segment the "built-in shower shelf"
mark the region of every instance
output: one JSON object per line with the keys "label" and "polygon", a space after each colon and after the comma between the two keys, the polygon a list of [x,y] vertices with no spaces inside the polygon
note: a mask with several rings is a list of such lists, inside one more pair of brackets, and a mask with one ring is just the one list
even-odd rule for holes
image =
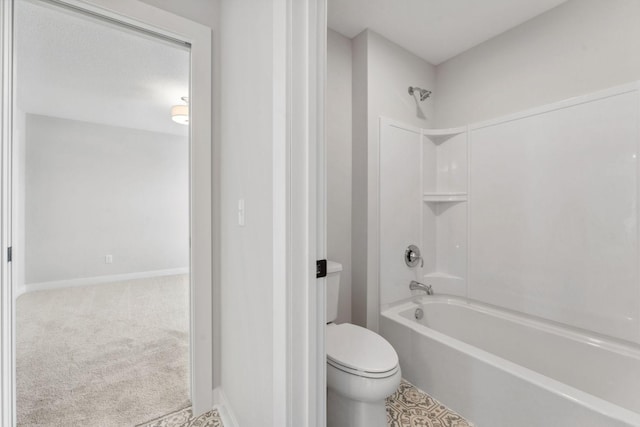
{"label": "built-in shower shelf", "polygon": [[424,193],[423,198],[424,202],[448,203],[455,202],[462,202],[467,201],[467,193],[457,192],[439,192],[435,193]]}
{"label": "built-in shower shelf", "polygon": [[435,279],[457,280],[464,280],[464,278],[457,276],[452,275],[442,272],[433,272],[424,275],[424,280]]}
{"label": "built-in shower shelf", "polygon": [[457,127],[459,128],[439,129],[422,129],[422,134],[430,139],[434,144],[439,144],[454,136],[467,132],[467,127]]}

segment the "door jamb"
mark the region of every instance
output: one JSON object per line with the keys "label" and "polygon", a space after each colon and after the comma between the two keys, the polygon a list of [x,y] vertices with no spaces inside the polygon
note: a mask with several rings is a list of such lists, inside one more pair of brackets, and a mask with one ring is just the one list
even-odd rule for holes
{"label": "door jamb", "polygon": [[14,397],[15,393],[14,376],[14,338],[13,329],[14,307],[13,302],[14,298],[11,280],[11,266],[8,262],[7,251],[11,241],[10,230],[11,171],[10,167],[11,159],[12,115],[13,110],[12,81],[13,64],[12,59],[12,39],[13,1],[1,1],[0,6],[0,70],[0,200],[0,384],[0,425],[4,427],[12,426],[14,418]]}
{"label": "door jamb", "polygon": [[309,426],[324,427],[326,423],[325,292],[326,279],[316,279],[316,260],[326,258],[325,125],[326,35],[327,31],[326,14],[326,0],[288,0],[289,16],[287,25],[290,29],[287,42],[290,61],[288,68],[288,99],[290,120],[288,141],[289,199],[288,216],[290,240],[287,256],[290,302],[290,327],[288,375],[290,377],[288,426]]}

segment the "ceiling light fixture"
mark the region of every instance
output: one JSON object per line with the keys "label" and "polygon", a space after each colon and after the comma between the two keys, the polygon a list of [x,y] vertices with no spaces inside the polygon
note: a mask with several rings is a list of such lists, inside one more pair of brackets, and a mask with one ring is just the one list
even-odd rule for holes
{"label": "ceiling light fixture", "polygon": [[172,106],[171,111],[171,117],[173,121],[179,124],[184,125],[189,125],[189,108],[188,104],[189,100],[188,97],[182,97],[181,99],[186,103]]}

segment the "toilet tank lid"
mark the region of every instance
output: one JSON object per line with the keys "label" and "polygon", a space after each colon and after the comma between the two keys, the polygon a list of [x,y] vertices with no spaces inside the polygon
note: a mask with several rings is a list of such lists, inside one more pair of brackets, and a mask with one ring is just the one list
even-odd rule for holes
{"label": "toilet tank lid", "polygon": [[343,268],[341,264],[337,262],[328,260],[327,263],[327,273],[334,273],[341,272]]}

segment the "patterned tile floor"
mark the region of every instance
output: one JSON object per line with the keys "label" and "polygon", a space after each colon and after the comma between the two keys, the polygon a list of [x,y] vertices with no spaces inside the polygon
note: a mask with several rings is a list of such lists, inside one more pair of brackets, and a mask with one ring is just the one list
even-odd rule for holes
{"label": "patterned tile floor", "polygon": [[[473,427],[473,425],[404,379],[395,393],[386,400],[387,410],[387,421],[389,427]],[[186,408],[156,420],[137,426],[138,427],[224,427],[216,409],[196,418],[192,418],[191,408]]]}
{"label": "patterned tile floor", "polygon": [[387,421],[389,427],[473,427],[473,425],[469,422],[405,380],[403,380],[395,393],[387,399],[386,403],[387,411]]}
{"label": "patterned tile floor", "polygon": [[218,413],[215,409],[204,414],[196,418],[192,417],[191,406],[157,419],[137,426],[135,427],[224,427]]}

